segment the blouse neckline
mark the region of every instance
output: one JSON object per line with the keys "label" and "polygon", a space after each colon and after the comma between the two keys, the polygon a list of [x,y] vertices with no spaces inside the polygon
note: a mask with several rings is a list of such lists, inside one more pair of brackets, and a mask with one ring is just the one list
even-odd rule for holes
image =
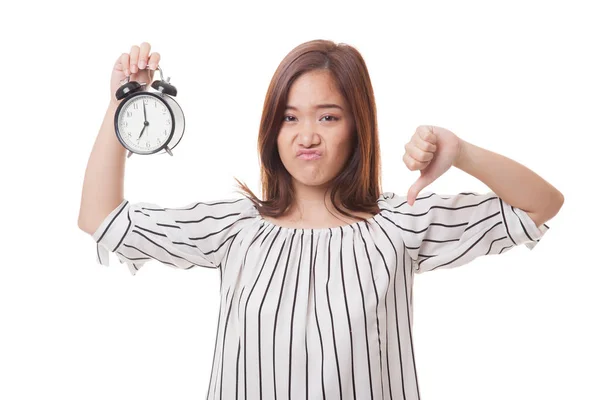
{"label": "blouse neckline", "polygon": [[386,209],[386,207],[382,207],[381,204],[385,204],[385,193],[382,193],[377,201],[377,202],[381,211],[367,219],[343,225],[333,227],[317,228],[299,228],[285,227],[267,220],[259,212],[254,203],[250,201],[252,209],[255,213],[255,217],[265,225],[273,228],[277,228],[282,231],[287,232],[300,232],[323,233],[330,231],[343,230],[341,231],[357,230],[359,225],[365,226],[365,224],[370,224],[374,222],[376,218],[381,216]]}

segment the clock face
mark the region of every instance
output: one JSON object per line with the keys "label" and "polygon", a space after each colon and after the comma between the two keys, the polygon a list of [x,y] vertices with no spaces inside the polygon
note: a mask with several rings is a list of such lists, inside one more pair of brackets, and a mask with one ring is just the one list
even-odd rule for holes
{"label": "clock face", "polygon": [[132,97],[124,103],[120,109],[117,122],[119,135],[124,145],[132,151],[140,153],[153,153],[162,146],[170,139],[173,129],[173,122],[172,115],[170,111],[162,100],[156,96],[145,94],[141,94]]}

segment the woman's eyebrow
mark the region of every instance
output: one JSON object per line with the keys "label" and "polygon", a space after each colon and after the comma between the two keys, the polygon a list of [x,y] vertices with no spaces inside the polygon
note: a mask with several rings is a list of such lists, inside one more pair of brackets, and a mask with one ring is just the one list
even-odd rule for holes
{"label": "woman's eyebrow", "polygon": [[[337,108],[343,111],[342,107],[336,104],[319,104],[314,107],[315,109],[328,108]],[[287,109],[298,110],[297,108],[291,105],[287,105],[286,107],[286,111]]]}

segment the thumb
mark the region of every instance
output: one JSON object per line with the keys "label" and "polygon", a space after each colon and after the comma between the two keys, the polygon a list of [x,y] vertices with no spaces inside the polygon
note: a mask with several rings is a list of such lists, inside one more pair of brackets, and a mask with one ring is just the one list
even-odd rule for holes
{"label": "thumb", "polygon": [[427,177],[425,174],[421,174],[421,175],[417,180],[410,188],[407,194],[407,200],[409,205],[412,206],[414,203],[418,195],[418,193],[431,183],[432,182],[429,182]]}

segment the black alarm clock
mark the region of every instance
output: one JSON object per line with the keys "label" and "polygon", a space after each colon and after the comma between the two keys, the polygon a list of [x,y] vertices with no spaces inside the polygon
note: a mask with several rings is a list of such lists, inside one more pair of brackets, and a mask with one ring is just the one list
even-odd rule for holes
{"label": "black alarm clock", "polygon": [[126,83],[119,88],[115,95],[118,100],[122,100],[117,107],[114,118],[114,128],[119,141],[128,151],[128,158],[133,154],[146,155],[160,153],[167,153],[172,156],[171,150],[178,144],[182,137],[185,129],[185,120],[183,112],[180,106],[173,97],[177,96],[177,90],[170,82],[170,76],[164,81],[161,67],[156,66],[160,73],[160,80],[153,81],[150,85],[155,91],[145,90],[146,83],[140,83],[136,81],[131,81],[127,75]]}

